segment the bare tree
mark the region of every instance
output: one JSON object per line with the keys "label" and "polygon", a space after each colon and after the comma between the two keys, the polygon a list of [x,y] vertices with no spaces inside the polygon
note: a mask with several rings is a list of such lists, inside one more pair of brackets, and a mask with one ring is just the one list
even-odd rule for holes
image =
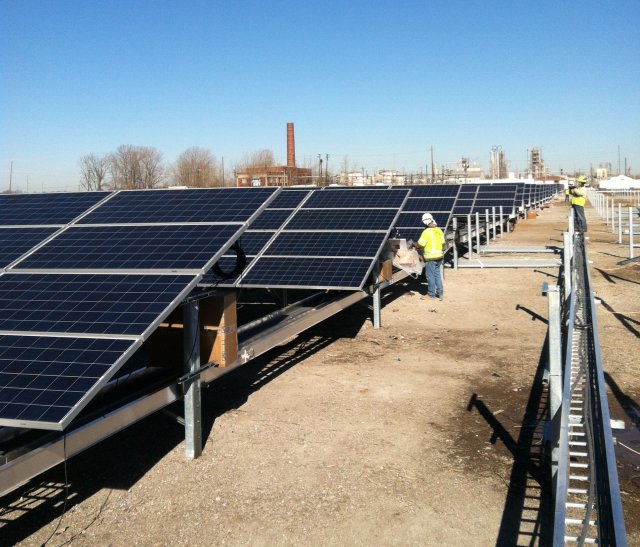
{"label": "bare tree", "polygon": [[109,156],[101,156],[91,153],[80,158],[81,186],[85,189],[89,191],[95,190],[99,191],[104,189],[107,184],[107,177],[109,173]]}
{"label": "bare tree", "polygon": [[111,184],[114,189],[148,189],[156,187],[162,182],[164,175],[164,169],[162,165],[162,154],[154,148],[129,145],[121,145],[115,152],[109,155],[109,168],[111,175]]}
{"label": "bare tree", "polygon": [[275,159],[273,151],[265,149],[261,150],[255,151],[246,155],[236,167],[236,171],[240,171],[252,168],[261,168],[270,167],[275,165]]}
{"label": "bare tree", "polygon": [[196,147],[191,147],[183,152],[178,158],[173,168],[173,172],[176,184],[194,187],[205,187],[222,186],[221,174],[215,156],[207,149]]}

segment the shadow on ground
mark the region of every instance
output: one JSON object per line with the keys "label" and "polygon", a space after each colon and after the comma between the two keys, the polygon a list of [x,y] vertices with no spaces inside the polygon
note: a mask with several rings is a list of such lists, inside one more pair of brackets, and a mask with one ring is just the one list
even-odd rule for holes
{"label": "shadow on ground", "polygon": [[550,480],[550,471],[545,459],[542,431],[545,422],[548,418],[548,394],[543,378],[548,351],[548,339],[545,339],[522,421],[517,441],[495,416],[485,401],[479,399],[475,392],[471,397],[467,407],[468,412],[476,411],[481,415],[491,429],[490,443],[502,442],[512,455],[513,463],[508,485],[508,490],[496,545],[500,547],[519,545],[550,545],[553,532],[553,501]]}

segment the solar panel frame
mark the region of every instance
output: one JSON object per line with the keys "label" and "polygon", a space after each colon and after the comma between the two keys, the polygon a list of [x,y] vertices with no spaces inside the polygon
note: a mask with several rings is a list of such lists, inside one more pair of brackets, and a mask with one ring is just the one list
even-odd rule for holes
{"label": "solar panel frame", "polygon": [[198,275],[178,274],[125,274],[17,273],[11,272],[0,275],[0,333],[26,333],[89,336],[99,335],[145,337],[185,298],[198,281]]}
{"label": "solar panel frame", "polygon": [[261,187],[259,188],[231,188],[132,190],[118,192],[107,201],[79,220],[79,224],[112,224],[155,223],[159,224],[176,223],[181,224],[194,223],[227,223],[231,222],[242,223],[249,221],[256,211],[263,209],[280,189],[273,187]]}
{"label": "solar panel frame", "polygon": [[238,231],[239,226],[235,224],[215,225],[99,225],[82,225],[70,226],[13,265],[12,269],[27,270],[59,270],[88,271],[121,270],[129,271],[140,270],[201,270]]}
{"label": "solar panel frame", "polygon": [[[363,258],[334,258],[312,259],[304,257],[277,257],[265,256],[255,263],[252,269],[242,276],[241,286],[249,288],[257,288],[308,289],[339,290],[357,290],[361,288],[371,271],[372,260]],[[280,281],[286,276],[287,282]]]}
{"label": "solar panel frame", "polygon": [[111,194],[107,192],[73,192],[68,193],[16,194],[0,194],[0,226],[22,227],[27,226],[62,226],[69,223],[97,205]]}
{"label": "solar panel frame", "polygon": [[44,241],[56,232],[60,228],[54,227],[26,227],[16,228],[0,227],[0,272],[8,267],[40,243]]}
{"label": "solar panel frame", "polygon": [[95,338],[59,336],[31,336],[20,334],[0,334],[0,426],[21,427],[54,430],[63,430],[141,345],[141,340],[116,338]]}

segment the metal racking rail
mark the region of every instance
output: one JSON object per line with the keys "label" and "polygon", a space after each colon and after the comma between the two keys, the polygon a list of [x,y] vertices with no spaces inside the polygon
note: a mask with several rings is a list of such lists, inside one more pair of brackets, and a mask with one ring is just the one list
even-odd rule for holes
{"label": "metal racking rail", "polygon": [[554,546],[594,544],[626,547],[627,543],[617,472],[616,463],[598,334],[598,327],[595,307],[596,303],[592,289],[587,252],[582,234],[573,234],[571,218],[568,237],[564,239],[570,245],[565,247],[565,269],[570,260],[570,272],[565,272],[564,300],[565,350],[561,406],[557,415],[551,418],[558,420],[559,432],[552,456],[555,474],[555,507],[553,541]]}

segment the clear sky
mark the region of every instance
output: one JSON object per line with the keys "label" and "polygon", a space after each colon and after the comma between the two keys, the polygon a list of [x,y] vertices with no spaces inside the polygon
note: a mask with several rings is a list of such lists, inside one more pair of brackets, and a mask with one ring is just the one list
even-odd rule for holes
{"label": "clear sky", "polygon": [[618,168],[618,156],[640,174],[640,0],[582,1],[362,0],[327,1],[253,0],[205,1],[149,0],[0,0],[0,189],[8,188],[11,161],[14,187],[25,190],[77,188],[80,157],[89,153],[105,154],[124,144],[156,147],[169,164],[191,145],[207,148],[229,168],[252,150],[271,149],[278,162],[286,163],[286,122],[295,122],[297,165],[316,166],[318,154],[329,154],[329,170],[336,172],[344,162],[371,172],[385,168],[416,172],[430,164],[430,146],[437,166],[452,163],[465,156],[487,168],[490,147],[502,146],[512,171],[525,168],[527,150],[538,146],[551,171],[583,169],[608,161]]}

